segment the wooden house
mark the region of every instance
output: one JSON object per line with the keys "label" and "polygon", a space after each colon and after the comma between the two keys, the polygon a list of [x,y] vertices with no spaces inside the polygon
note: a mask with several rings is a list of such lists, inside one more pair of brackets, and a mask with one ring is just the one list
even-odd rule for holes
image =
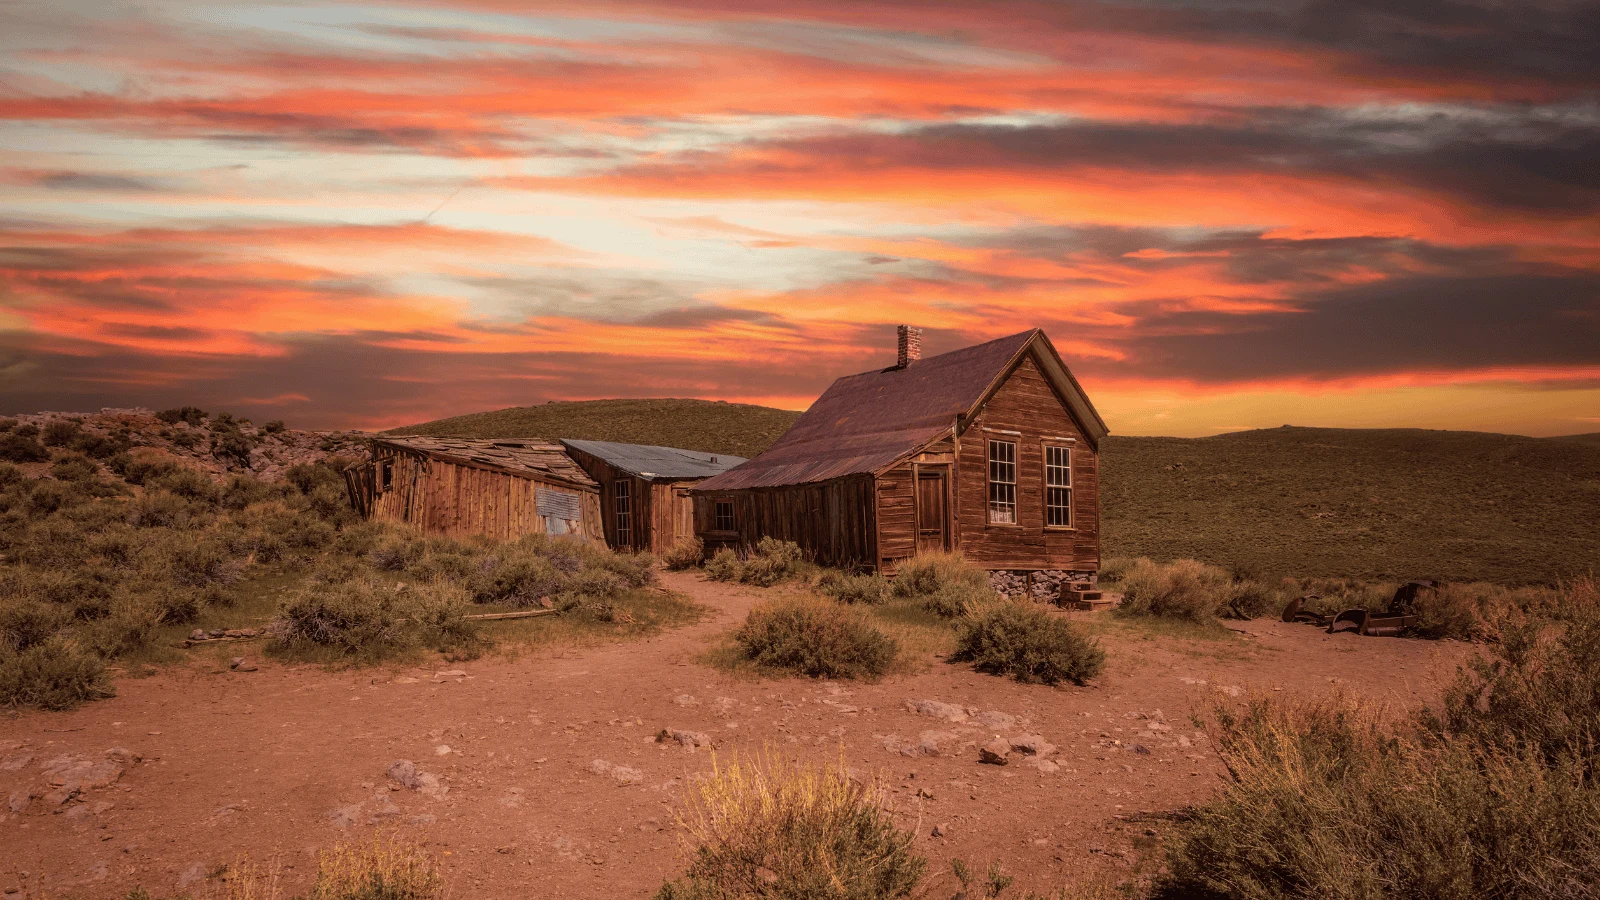
{"label": "wooden house", "polygon": [[366,519],[414,524],[427,531],[453,536],[482,535],[511,540],[529,534],[571,535],[598,542],[603,540],[599,485],[568,456],[562,445],[538,439],[477,440],[413,436],[380,437],[371,441],[371,459],[347,468],[345,475],[352,506]]}
{"label": "wooden house", "polygon": [[1098,448],[1108,429],[1044,332],[1037,329],[924,359],[920,358],[920,330],[901,326],[896,365],[838,379],[770,449],[746,463],[703,482],[694,489],[695,529],[710,549],[719,546],[750,547],[764,535],[794,541],[820,563],[894,573],[901,561],[925,552],[959,551],[971,562],[996,572],[1050,573],[1052,582],[1092,581],[1099,565]]}
{"label": "wooden house", "polygon": [[697,483],[747,461],[742,457],[657,446],[565,439],[561,442],[575,461],[599,484],[603,533],[614,550],[661,553],[681,539],[694,536],[693,507],[689,489]]}

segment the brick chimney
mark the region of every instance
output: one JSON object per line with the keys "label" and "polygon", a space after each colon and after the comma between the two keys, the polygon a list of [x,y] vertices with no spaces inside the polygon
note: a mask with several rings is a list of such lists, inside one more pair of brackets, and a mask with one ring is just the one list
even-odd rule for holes
{"label": "brick chimney", "polygon": [[921,346],[922,328],[905,325],[899,325],[897,329],[898,347],[897,368],[905,368],[911,363],[921,359]]}

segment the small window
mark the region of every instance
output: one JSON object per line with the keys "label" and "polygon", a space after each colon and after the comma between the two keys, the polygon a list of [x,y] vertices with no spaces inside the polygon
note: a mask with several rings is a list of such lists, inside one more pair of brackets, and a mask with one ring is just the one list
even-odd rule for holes
{"label": "small window", "polygon": [[378,475],[378,488],[379,492],[388,492],[392,487],[393,462],[386,460],[378,462],[376,466]]}
{"label": "small window", "polygon": [[992,524],[1016,524],[1016,458],[1017,446],[1015,442],[990,440],[989,445],[989,506],[988,521]]}
{"label": "small window", "polygon": [[615,542],[618,547],[632,547],[632,528],[630,484],[627,480],[619,480],[614,483],[615,499]]}
{"label": "small window", "polygon": [[1045,524],[1049,527],[1072,528],[1072,489],[1071,448],[1067,446],[1048,446],[1044,446],[1045,469]]}
{"label": "small window", "polygon": [[714,529],[720,531],[732,531],[736,528],[733,502],[729,500],[716,500],[714,507]]}

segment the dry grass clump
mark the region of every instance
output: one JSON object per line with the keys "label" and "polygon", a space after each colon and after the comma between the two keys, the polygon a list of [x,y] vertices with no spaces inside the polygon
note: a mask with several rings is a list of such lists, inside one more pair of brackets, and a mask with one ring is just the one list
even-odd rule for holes
{"label": "dry grass clump", "polygon": [[437,900],[444,896],[444,881],[431,857],[418,845],[397,839],[376,838],[368,845],[337,845],[318,854],[317,880],[305,900]]}
{"label": "dry grass clump", "polygon": [[464,618],[470,608],[464,589],[446,582],[411,585],[359,574],[351,578],[334,578],[312,581],[285,601],[272,627],[273,639],[268,651],[291,655],[329,655],[368,663],[406,655],[423,647],[459,656],[470,656],[480,641],[472,622]]}
{"label": "dry grass clump", "polygon": [[1383,896],[1535,898],[1595,896],[1600,890],[1600,604],[1590,580],[1566,591],[1570,622],[1516,625],[1485,658],[1462,670],[1439,710],[1425,710],[1414,723],[1389,727],[1374,710],[1340,698],[1306,706],[1257,700],[1240,710],[1219,709],[1211,730],[1231,776],[1218,799],[1196,810],[1168,848],[1170,874],[1158,895],[1172,897],[1273,897],[1364,898]]}
{"label": "dry grass clump", "polygon": [[891,593],[891,581],[876,573],[864,574],[854,574],[828,568],[820,574],[814,584],[814,589],[821,594],[841,603],[874,605],[883,603]]}
{"label": "dry grass clump", "polygon": [[750,584],[763,587],[770,587],[783,581],[808,575],[814,567],[804,559],[801,548],[793,542],[762,537],[752,552],[742,554],[730,548],[719,549],[705,565],[705,573],[710,580]]}
{"label": "dry grass clump", "polygon": [[688,794],[686,811],[680,819],[694,848],[686,874],[661,886],[655,900],[746,900],[753,897],[780,900],[892,900],[911,896],[925,869],[925,860],[913,851],[914,833],[898,827],[885,807],[885,796],[880,787],[855,781],[842,763],[817,768],[771,754],[723,763],[714,757],[711,774],[695,783]]}
{"label": "dry grass clump", "polygon": [[948,619],[964,617],[996,601],[999,597],[990,586],[987,571],[969,564],[960,554],[921,554],[902,561],[891,584],[891,596],[913,601],[932,613]]}
{"label": "dry grass clump", "polygon": [[682,571],[700,565],[704,558],[704,543],[699,537],[680,538],[676,543],[661,554],[661,565],[669,571]]}
{"label": "dry grass clump", "polygon": [[876,678],[887,672],[899,653],[899,643],[881,631],[857,611],[824,601],[806,598],[788,598],[761,604],[751,611],[745,622],[733,636],[743,658],[760,668],[814,677],[839,678]]}
{"label": "dry grass clump", "polygon": [[1023,603],[1007,602],[996,604],[966,625],[961,634],[953,660],[971,662],[977,670],[992,674],[1010,675],[1020,682],[1055,685],[1063,681],[1084,685],[1103,670],[1105,655],[1096,642],[1085,636],[1066,619]]}
{"label": "dry grass clump", "polygon": [[1115,612],[1123,616],[1148,616],[1203,622],[1219,617],[1247,619],[1273,615],[1279,612],[1288,598],[1282,587],[1192,560],[1179,560],[1164,565],[1145,558],[1117,560],[1109,576],[1102,570],[1101,581],[1116,585],[1124,597]]}

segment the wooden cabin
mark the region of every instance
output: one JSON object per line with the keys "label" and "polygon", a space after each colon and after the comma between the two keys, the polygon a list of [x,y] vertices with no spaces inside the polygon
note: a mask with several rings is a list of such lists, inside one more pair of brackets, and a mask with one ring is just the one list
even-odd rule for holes
{"label": "wooden cabin", "polygon": [[603,541],[599,485],[569,457],[561,445],[538,439],[476,440],[411,436],[373,438],[370,459],[346,469],[345,475],[352,506],[366,519],[410,523],[431,532],[453,536],[482,535],[511,540],[529,534],[572,535],[595,542]]}
{"label": "wooden cabin", "polygon": [[747,461],[742,457],[657,446],[565,439],[561,442],[575,461],[599,484],[603,533],[614,550],[660,553],[670,548],[681,539],[694,536],[692,500],[688,490],[697,483]]}
{"label": "wooden cabin", "polygon": [[1017,573],[1049,573],[1052,583],[1093,581],[1099,566],[1098,448],[1108,429],[1044,332],[1037,329],[923,359],[920,355],[920,330],[901,325],[896,365],[838,379],[770,449],[744,464],[704,481],[693,489],[695,528],[709,550],[719,546],[749,548],[765,536],[794,541],[821,564],[894,573],[900,562],[919,553],[957,551],[984,569]]}

